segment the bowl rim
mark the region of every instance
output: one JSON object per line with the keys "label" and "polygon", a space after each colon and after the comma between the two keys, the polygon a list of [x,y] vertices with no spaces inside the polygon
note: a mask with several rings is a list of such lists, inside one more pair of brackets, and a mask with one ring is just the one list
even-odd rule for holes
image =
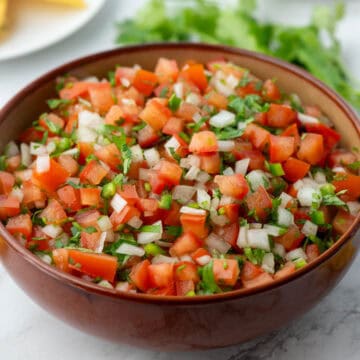
{"label": "bowl rim", "polygon": [[[75,276],[61,271],[45,262],[20,244],[6,229],[0,222],[0,235],[11,248],[26,261],[41,271],[61,282],[94,294],[103,295],[115,299],[158,304],[197,305],[241,298],[272,290],[307,274],[334,255],[348,242],[358,229],[360,224],[360,214],[358,214],[354,222],[332,247],[327,250],[311,263],[291,274],[285,277],[266,284],[247,289],[240,289],[213,295],[201,295],[192,297],[180,296],[153,295],[149,294],[122,292],[94,284]],[[12,97],[0,111],[0,125],[6,117],[23,99],[40,86],[52,81],[75,68],[103,59],[121,54],[172,49],[182,49],[197,51],[214,51],[219,53],[219,57],[225,57],[229,55],[240,55],[272,65],[300,78],[323,93],[340,108],[356,130],[358,136],[360,137],[360,122],[356,113],[343,98],[321,81],[317,79],[301,68],[273,57],[244,49],[221,45],[214,45],[199,43],[153,43],[147,44],[126,46],[81,57],[50,70],[24,87]]]}

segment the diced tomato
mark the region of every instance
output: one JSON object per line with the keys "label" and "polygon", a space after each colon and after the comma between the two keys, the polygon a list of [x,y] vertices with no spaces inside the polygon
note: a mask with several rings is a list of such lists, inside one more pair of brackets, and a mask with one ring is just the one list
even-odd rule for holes
{"label": "diced tomato", "polygon": [[294,153],[295,149],[295,141],[293,137],[276,136],[272,135],[270,137],[270,147],[269,151],[270,157],[270,161],[275,163],[277,162],[281,162],[285,161]]}
{"label": "diced tomato", "polygon": [[214,153],[212,153],[199,155],[200,161],[200,169],[210,174],[217,174],[220,172],[221,160],[220,156],[218,152]]}
{"label": "diced tomato", "polygon": [[270,137],[270,132],[255,124],[251,123],[249,124],[248,124],[243,135],[243,138],[248,140],[252,143],[255,148],[263,150],[262,149],[269,143]]}
{"label": "diced tomato", "polygon": [[69,176],[68,171],[61,166],[61,165],[51,158],[50,159],[50,167],[48,171],[39,173],[35,168],[33,171],[33,178],[39,185],[43,189],[49,192],[53,192],[57,190],[58,187],[64,183]]}
{"label": "diced tomato", "polygon": [[242,98],[247,97],[245,96],[253,94],[256,95],[261,95],[261,81],[251,81],[246,84],[247,85],[241,86],[236,88],[236,94]]}
{"label": "diced tomato", "polygon": [[235,174],[233,175],[216,175],[214,179],[214,183],[215,183],[219,186],[220,192],[224,195],[233,197],[240,200],[244,198],[249,191],[249,187],[243,175],[241,174]]}
{"label": "diced tomato", "polygon": [[160,177],[157,171],[151,171],[149,174],[149,182],[151,186],[151,190],[156,194],[161,194],[161,193],[165,188],[167,185],[166,181],[165,179]]}
{"label": "diced tomato", "polygon": [[176,295],[179,296],[188,296],[186,295],[195,291],[195,285],[193,281],[192,280],[188,280],[180,281],[182,280],[177,280],[175,283]]}
{"label": "diced tomato", "polygon": [[115,72],[115,76],[116,84],[119,85],[123,85],[124,80],[127,81],[128,84],[132,84],[137,70],[132,67],[117,67],[117,68]]}
{"label": "diced tomato", "polygon": [[230,223],[237,222],[239,217],[239,204],[231,203],[233,204],[229,204],[221,206],[220,209],[222,209],[223,212],[224,210],[224,215],[229,219]]}
{"label": "diced tomato", "polygon": [[126,205],[122,211],[118,213],[114,211],[110,216],[110,220],[112,224],[115,231],[119,228],[119,226],[126,223],[135,216],[140,217],[140,211],[136,208],[132,206]]}
{"label": "diced tomato", "polygon": [[206,97],[208,104],[213,106],[217,109],[219,110],[224,109],[224,110],[227,109],[228,102],[227,98],[223,95],[217,92],[213,91],[212,91],[206,95]]}
{"label": "diced tomato", "polygon": [[137,138],[139,145],[143,148],[151,147],[152,146],[158,141],[160,137],[157,133],[151,126],[147,125],[143,129],[139,130],[137,134]]}
{"label": "diced tomato", "polygon": [[182,102],[178,110],[176,111],[175,116],[185,120],[186,121],[193,121],[193,118],[195,114],[199,113],[200,109],[195,105],[188,102]]}
{"label": "diced tomato", "polygon": [[66,99],[70,100],[75,99],[78,97],[86,97],[88,93],[89,87],[92,83],[86,82],[74,82],[71,87],[67,86],[60,90],[59,94],[61,99]]}
{"label": "diced tomato", "polygon": [[228,225],[226,225],[222,227],[218,227],[215,231],[222,239],[228,243],[234,248],[236,248],[236,244],[239,232],[239,226],[238,219],[237,217],[237,222],[234,222]]}
{"label": "diced tomato", "polygon": [[180,215],[180,222],[183,228],[183,232],[191,232],[198,237],[202,239],[208,235],[208,229],[206,225],[206,215],[202,215],[184,214],[184,213]]}
{"label": "diced tomato", "polygon": [[187,261],[181,261],[177,263],[176,263],[174,267],[174,277],[176,281],[185,281],[190,280],[195,283],[198,283],[200,279],[198,274],[197,267],[194,263]]}
{"label": "diced tomato", "polygon": [[296,270],[295,264],[293,262],[289,261],[284,266],[284,267],[277,271],[274,275],[274,279],[276,280],[287,276],[295,272]]}
{"label": "diced tomato", "polygon": [[184,71],[185,72],[188,79],[192,82],[202,91],[206,89],[208,84],[204,69],[204,66],[201,64],[192,64],[187,67]]}
{"label": "diced tomato", "polygon": [[28,143],[33,142],[37,142],[41,141],[44,135],[44,132],[37,130],[33,127],[30,127],[23,131],[18,138],[20,142]]}
{"label": "diced tomato", "polygon": [[168,212],[167,210],[165,216],[164,214],[164,219],[163,221],[165,225],[176,226],[180,224],[180,215],[179,213],[181,205],[175,201],[173,201],[171,205],[171,208]]}
{"label": "diced tomato", "polygon": [[79,167],[79,166],[76,160],[70,155],[69,155],[64,154],[60,155],[58,159],[58,163],[68,172],[70,176],[74,176],[78,173]]}
{"label": "diced tomato", "polygon": [[339,209],[332,223],[333,227],[333,230],[340,235],[343,235],[351,226],[355,220],[355,216],[351,215],[350,213],[345,211],[346,210]]}
{"label": "diced tomato", "polygon": [[162,131],[164,134],[171,135],[176,135],[182,132],[184,127],[184,122],[182,119],[174,117],[171,117],[166,123],[163,128]]}
{"label": "diced tomato", "polygon": [[12,235],[21,234],[26,238],[29,238],[32,233],[32,223],[31,218],[29,214],[21,214],[14,217],[11,217],[8,221],[6,228]]}
{"label": "diced tomato", "polygon": [[83,165],[86,163],[86,158],[90,155],[94,153],[94,147],[92,143],[80,142],[77,143],[80,152],[79,161],[80,164]]}
{"label": "diced tomato", "polygon": [[299,247],[301,244],[305,236],[300,232],[299,228],[295,225],[291,225],[288,230],[284,235],[277,237],[273,238],[275,242],[280,244],[283,245],[286,251],[290,251]]}
{"label": "diced tomato", "polygon": [[243,282],[246,281],[252,280],[264,272],[262,268],[259,266],[255,265],[252,263],[248,261],[245,261],[243,266],[241,270],[241,279]]}
{"label": "diced tomato", "polygon": [[12,190],[15,183],[15,176],[12,174],[4,171],[0,171],[0,194],[3,194],[8,195]]}
{"label": "diced tomato", "polygon": [[128,170],[127,177],[130,179],[139,179],[139,170],[142,168],[148,168],[146,161],[135,161],[137,162],[132,161],[130,167],[129,172]]}
{"label": "diced tomato", "polygon": [[197,259],[202,258],[204,256],[209,256],[209,259],[211,255],[210,255],[209,251],[204,248],[198,248],[196,251],[191,254],[192,259],[195,261],[197,261]]}
{"label": "diced tomato", "polygon": [[312,133],[305,133],[302,137],[299,151],[297,152],[297,156],[299,159],[314,165],[319,164],[323,160],[324,156],[324,151],[323,136],[318,134]]}
{"label": "diced tomato", "polygon": [[161,83],[162,84],[170,82],[175,82],[177,78],[179,73],[179,69],[176,60],[172,60],[164,58],[159,58],[155,68],[155,73],[160,84]]}
{"label": "diced tomato", "polygon": [[133,85],[138,91],[147,96],[151,95],[155,87],[158,82],[158,78],[156,74],[147,70],[139,69],[135,74],[135,76],[133,81]]}
{"label": "diced tomato", "polygon": [[148,276],[150,287],[155,288],[163,288],[168,287],[173,285],[174,281],[174,264],[170,263],[160,263],[156,264],[152,264],[148,266]]}
{"label": "diced tomato", "polygon": [[251,280],[245,281],[242,282],[245,289],[246,288],[251,288],[264,285],[268,283],[270,283],[274,280],[272,276],[269,274],[264,272],[255,278]]}
{"label": "diced tomato", "polygon": [[213,270],[215,282],[220,285],[230,286],[234,286],[238,279],[240,271],[238,261],[233,259],[213,259]]}
{"label": "diced tomato", "polygon": [[148,269],[150,265],[150,261],[146,259],[146,260],[143,261],[135,265],[132,269],[129,276],[130,279],[134,284],[137,288],[144,292],[146,292],[149,288],[150,287],[148,274]]}
{"label": "diced tomato", "polygon": [[139,115],[140,118],[144,121],[156,131],[162,130],[162,129],[171,116],[171,112],[164,104],[163,99],[154,98],[146,102],[145,107]]}
{"label": "diced tomato", "polygon": [[143,211],[154,212],[159,209],[159,204],[157,200],[149,198],[150,199],[146,199],[140,198],[142,199],[138,199],[137,205],[140,210]]}
{"label": "diced tomato", "polygon": [[308,260],[308,262],[312,262],[313,261],[318,257],[320,256],[320,253],[319,248],[317,244],[310,244],[306,246],[306,253]]}
{"label": "diced tomato", "polygon": [[56,249],[52,251],[53,262],[54,261],[56,267],[61,270],[65,272],[69,272],[70,271],[69,266],[69,253],[68,249]]}
{"label": "diced tomato", "polygon": [[93,83],[89,88],[89,93],[90,101],[95,111],[101,114],[105,114],[114,104],[114,100],[112,91],[111,86],[109,82],[100,82],[98,83]]}
{"label": "diced tomato", "polygon": [[176,240],[169,250],[170,255],[174,257],[179,257],[183,255],[188,254],[193,252],[202,245],[202,241],[196,237],[193,233],[189,232],[185,232],[178,238]]}
{"label": "diced tomato", "polygon": [[101,188],[80,188],[80,193],[81,205],[84,206],[88,206],[99,207],[101,199],[100,196],[101,192]]}
{"label": "diced tomato", "polygon": [[295,149],[297,150],[300,145],[301,140],[300,137],[297,123],[293,123],[293,124],[286,128],[281,134],[281,136],[290,137],[294,137],[295,143]]}
{"label": "diced tomato", "polygon": [[163,160],[159,163],[158,174],[159,178],[166,182],[167,185],[178,185],[182,176],[182,170],[180,166],[178,164],[174,163],[164,160]]}
{"label": "diced tomato", "polygon": [[101,233],[99,232],[88,233],[84,231],[81,232],[80,243],[82,248],[85,248],[93,251],[97,251],[96,250],[99,246],[100,237]]}
{"label": "diced tomato", "polygon": [[88,210],[90,211],[83,212],[76,214],[75,219],[81,226],[85,228],[90,227],[97,227],[98,225],[97,221],[101,216],[100,212],[97,210]]}
{"label": "diced tomato", "polygon": [[351,174],[343,173],[337,173],[337,175],[332,183],[335,187],[337,192],[344,190],[347,190],[345,194],[349,202],[351,200],[357,201],[360,196],[360,176]]}
{"label": "diced tomato", "polygon": [[327,149],[331,149],[340,141],[341,137],[341,135],[337,132],[329,127],[321,123],[315,124],[310,123],[305,125],[306,131],[310,133],[316,133],[322,135],[324,140],[325,146]]}
{"label": "diced tomato", "polygon": [[32,183],[32,182],[27,180],[23,182],[23,188],[22,188],[24,196],[22,202],[27,207],[31,208],[38,202],[43,202],[45,205],[46,196],[44,192],[37,186]]}
{"label": "diced tomato", "polygon": [[56,133],[52,132],[48,125],[48,121],[49,122],[56,126],[55,127],[59,129],[63,129],[65,123],[63,119],[57,115],[53,113],[48,113],[50,114],[46,114],[46,116],[41,116],[39,120],[39,125],[41,126],[50,132],[50,134],[54,134]]}
{"label": "diced tomato", "polygon": [[309,171],[310,169],[310,164],[292,157],[291,157],[286,160],[282,166],[285,173],[285,177],[288,181],[292,182],[296,182],[296,181],[301,179],[304,178]]}
{"label": "diced tomato", "polygon": [[262,92],[263,97],[267,100],[273,101],[277,101],[281,99],[281,94],[279,89],[273,80],[267,79],[264,83],[263,85]]}
{"label": "diced tomato", "polygon": [[80,175],[80,181],[83,183],[88,183],[94,185],[98,185],[104,179],[108,172],[104,167],[103,167],[95,160],[91,160],[84,168],[81,172]]}
{"label": "diced tomato", "polygon": [[64,222],[67,218],[67,215],[62,206],[57,200],[53,199],[51,199],[48,204],[46,208],[41,212],[41,218],[45,219],[47,224],[60,224]]}
{"label": "diced tomato", "polygon": [[98,254],[86,252],[75,250],[69,250],[69,268],[80,272],[93,277],[99,277],[105,280],[112,282],[114,281],[118,263],[117,262],[117,258],[113,256],[102,254]]}
{"label": "diced tomato", "polygon": [[353,163],[357,161],[357,159],[356,155],[349,151],[341,150],[334,150],[328,157],[327,162],[328,160],[328,164],[332,169],[332,167],[341,166],[345,166]]}
{"label": "diced tomato", "polygon": [[193,152],[198,154],[211,153],[218,151],[218,143],[215,134],[211,131],[200,131],[200,132],[193,134],[189,147],[189,152]]}
{"label": "diced tomato", "polygon": [[64,130],[65,133],[70,135],[71,134],[74,132],[77,126],[78,122],[78,117],[77,113],[72,113],[74,114],[70,114],[66,122],[66,124]]}
{"label": "diced tomato", "polygon": [[285,105],[275,104],[274,103],[270,105],[270,108],[267,114],[267,118],[268,124],[269,126],[279,128],[283,128],[288,126],[292,123],[296,121],[297,117],[297,115],[295,111],[290,108],[290,107]]}
{"label": "diced tomato", "polygon": [[69,185],[67,185],[57,190],[57,194],[61,203],[63,204],[63,206],[73,212],[78,211],[81,207],[79,190]]}
{"label": "diced tomato", "polygon": [[105,117],[105,123],[108,124],[112,125],[116,125],[117,123],[124,115],[122,108],[118,105],[113,105],[108,111]]}
{"label": "diced tomato", "polygon": [[121,156],[120,152],[117,147],[114,143],[111,143],[111,144],[103,146],[102,147],[97,149],[94,154],[97,158],[105,163],[113,170],[118,170],[118,167],[121,163]]}
{"label": "diced tomato", "polygon": [[255,218],[258,218],[261,222],[265,221],[270,212],[270,210],[272,207],[272,199],[264,188],[263,186],[259,186],[257,190],[255,192],[248,195],[245,200],[247,206],[250,211],[254,211],[255,213]]}
{"label": "diced tomato", "polygon": [[119,191],[118,189],[118,193],[122,196],[121,197],[126,200],[129,205],[134,205],[138,202],[139,198],[139,196],[136,189],[136,185],[126,184],[125,183]]}

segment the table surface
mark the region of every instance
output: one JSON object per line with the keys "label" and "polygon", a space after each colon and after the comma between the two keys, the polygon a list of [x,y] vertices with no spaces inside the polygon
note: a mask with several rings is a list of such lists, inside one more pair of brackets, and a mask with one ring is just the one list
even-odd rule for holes
{"label": "table surface", "polygon": [[[194,353],[166,353],[149,351],[111,343],[90,336],[70,327],[54,318],[35,304],[19,289],[0,264],[0,358],[6,360],[25,359],[32,360],[60,360],[68,358],[105,359],[138,359],[198,359],[235,360],[246,359],[251,360],[272,359],[283,360],[287,359],[298,360],[302,359],[333,360],[342,359],[351,360],[360,359],[360,283],[357,271],[360,266],[360,259],[356,259],[349,272],[335,290],[310,312],[297,321],[277,332],[255,340],[249,343],[224,349]],[[53,46],[29,56],[7,62],[0,62],[0,107],[4,105],[19,89],[38,76],[50,69],[74,58],[94,52],[112,48],[116,34],[114,26],[116,20],[134,14],[144,1],[137,0],[132,2],[113,0],[109,0],[95,19],[73,36]],[[338,36],[342,42],[345,61],[356,77],[360,79],[360,50],[359,29],[360,2],[347,0],[348,10],[347,17],[339,27]],[[327,1],[307,1],[262,0],[260,4],[260,12],[264,18],[301,24],[307,21],[312,4]],[[241,324],[234,324],[234,332],[237,326],[241,332]]]}

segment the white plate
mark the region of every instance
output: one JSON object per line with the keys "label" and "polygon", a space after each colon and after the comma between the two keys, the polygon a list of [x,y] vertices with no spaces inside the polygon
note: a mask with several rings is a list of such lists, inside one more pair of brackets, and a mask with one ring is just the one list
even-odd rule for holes
{"label": "white plate", "polygon": [[35,0],[15,0],[10,0],[10,19],[8,28],[0,39],[0,61],[18,57],[25,55],[44,48],[60,41],[78,30],[94,17],[104,4],[106,0],[86,0],[87,7],[80,9],[42,2]]}

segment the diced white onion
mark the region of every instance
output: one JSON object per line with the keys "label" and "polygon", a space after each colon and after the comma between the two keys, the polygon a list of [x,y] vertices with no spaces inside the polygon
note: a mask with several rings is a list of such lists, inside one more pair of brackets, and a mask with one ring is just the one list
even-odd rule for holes
{"label": "diced white onion", "polygon": [[138,216],[135,216],[133,217],[129,220],[127,224],[136,229],[138,229],[142,226],[143,222]]}
{"label": "diced white onion", "polygon": [[228,243],[224,241],[224,240],[214,233],[211,233],[205,240],[206,245],[207,245],[210,250],[216,250],[224,254],[228,252],[231,247],[232,246]]}
{"label": "diced white onion", "polygon": [[143,160],[144,159],[142,149],[140,146],[141,145],[134,145],[130,147],[132,160],[134,162],[139,162]]}
{"label": "diced white onion", "polygon": [[50,169],[50,159],[49,155],[39,155],[36,160],[36,171],[39,173],[44,173],[49,171]]}
{"label": "diced white onion", "polygon": [[86,82],[97,83],[99,82],[99,79],[95,76],[88,76],[90,77],[86,77],[86,78],[82,80]]}
{"label": "diced white onion", "polygon": [[79,112],[78,117],[78,127],[81,128],[87,128],[96,130],[103,124],[103,120],[99,114],[97,113],[91,112],[87,110],[84,110]]}
{"label": "diced white onion", "polygon": [[239,79],[237,78],[232,74],[231,73],[228,77],[227,75],[226,81],[227,85],[231,87],[231,88],[235,88],[238,84],[239,83]]}
{"label": "diced white onion", "polygon": [[300,188],[304,187],[304,182],[301,180],[297,180],[293,185],[294,188],[297,192]]}
{"label": "diced white onion", "polygon": [[326,177],[324,173],[320,171],[317,171],[314,176],[314,180],[319,184],[325,184],[327,182]]}
{"label": "diced white onion", "polygon": [[177,97],[182,99],[183,98],[184,88],[183,83],[180,83],[178,82],[174,84],[173,89],[174,92]]}
{"label": "diced white onion", "polygon": [[73,182],[71,183],[73,183],[77,185],[80,184],[80,178],[70,177],[66,180]]}
{"label": "diced white onion", "polygon": [[160,160],[160,155],[158,151],[154,148],[152,148],[144,150],[144,156],[146,161],[149,166],[150,167],[154,167]]}
{"label": "diced white onion", "polygon": [[109,242],[111,243],[115,241],[115,234],[113,230],[111,229],[106,231],[106,235],[105,242]]}
{"label": "diced white onion", "polygon": [[19,149],[17,145],[14,141],[10,141],[6,146],[5,154],[9,157],[15,156],[19,154]]}
{"label": "diced white onion", "polygon": [[332,169],[333,172],[338,173],[346,173],[346,169],[345,171],[344,167],[338,166],[334,167]]}
{"label": "diced white onion", "polygon": [[200,183],[204,184],[210,180],[211,176],[207,173],[204,171],[200,171],[200,173],[198,175],[196,180]]}
{"label": "diced white onion", "polygon": [[308,115],[298,112],[298,117],[299,121],[303,124],[318,124],[319,122],[320,121],[316,118],[312,116]]}
{"label": "diced white onion", "polygon": [[153,265],[154,264],[158,264],[163,263],[173,264],[178,262],[178,258],[174,257],[171,257],[159,254],[160,255],[156,255],[152,260]]}
{"label": "diced white onion", "polygon": [[129,292],[130,288],[131,289],[130,285],[127,281],[123,281],[121,282],[117,282],[116,287],[115,285],[115,290],[123,292]]}
{"label": "diced white onion", "polygon": [[62,153],[64,155],[77,156],[79,153],[79,149],[77,148],[74,148],[67,150]]}
{"label": "diced white onion", "polygon": [[262,224],[260,223],[250,223],[249,226],[250,229],[262,229]]}
{"label": "diced white onion", "polygon": [[126,78],[121,78],[120,81],[122,86],[126,87],[127,88],[131,85],[130,81]]}
{"label": "diced white onion", "polygon": [[235,199],[229,196],[223,195],[221,196],[223,197],[221,197],[219,205],[221,206],[233,204],[235,203]]}
{"label": "diced white onion", "polygon": [[172,136],[165,144],[164,146],[169,155],[172,156],[171,152],[174,151],[175,151],[182,145],[179,142],[176,138],[177,137]]}
{"label": "diced white onion", "polygon": [[99,253],[103,253],[102,252],[104,248],[105,241],[107,236],[107,232],[102,232],[100,235],[98,242],[98,244],[96,248],[95,247],[95,252]]}
{"label": "diced white onion", "polygon": [[139,244],[147,244],[155,241],[156,240],[160,240],[162,235],[158,233],[144,232],[138,233],[137,240]]}
{"label": "diced white onion", "polygon": [[149,174],[150,176],[151,171],[150,169],[140,168],[139,169],[139,179],[144,181],[148,181],[150,179]]}
{"label": "diced white onion", "polygon": [[234,170],[230,167],[227,167],[227,168],[223,170],[223,175],[229,176],[234,174]]}
{"label": "diced white onion", "polygon": [[111,206],[114,210],[117,213],[121,212],[127,204],[127,201],[121,197],[117,192],[113,197],[110,203]]}
{"label": "diced white onion", "polygon": [[196,167],[192,166],[191,166],[187,173],[185,174],[184,178],[187,180],[195,180],[197,177],[200,171],[200,169]]}
{"label": "diced white onion", "polygon": [[200,112],[196,112],[193,116],[192,118],[195,123],[199,122],[202,118],[201,114]]}
{"label": "diced white onion", "polygon": [[211,198],[209,194],[205,190],[201,189],[198,189],[197,192],[197,202],[201,208],[208,210],[210,209],[211,202]]}
{"label": "diced white onion", "polygon": [[21,203],[24,197],[24,195],[23,191],[19,188],[13,188],[10,194],[10,196],[17,198]]}
{"label": "diced white onion", "polygon": [[87,143],[91,142],[95,142],[98,136],[98,135],[95,130],[87,127],[79,127],[77,130],[77,139],[79,142],[83,142]]}
{"label": "diced white onion", "polygon": [[268,234],[265,229],[249,229],[247,235],[248,243],[251,248],[259,248],[268,251],[270,251],[270,246]]}
{"label": "diced white onion", "polygon": [[200,166],[200,159],[198,156],[194,155],[189,155],[189,156],[180,160],[180,167],[188,169],[192,166],[199,168]]}
{"label": "diced white onion", "polygon": [[54,141],[50,141],[52,142],[49,142],[46,146],[47,151],[49,154],[53,153],[56,149],[56,143]]}
{"label": "diced white onion", "polygon": [[238,236],[237,241],[237,246],[240,248],[244,248],[249,246],[248,239],[248,225],[244,226],[242,226],[240,227]]}
{"label": "diced white onion", "polygon": [[30,154],[38,156],[39,155],[43,155],[47,154],[47,150],[45,145],[39,143],[33,142],[31,142],[30,145]]}
{"label": "diced white onion", "polygon": [[97,221],[97,223],[101,231],[104,232],[108,230],[112,229],[112,226],[113,227],[109,217],[107,216],[101,216]]}
{"label": "diced white onion", "polygon": [[136,105],[136,101],[135,103],[134,99],[124,98],[121,99],[122,104],[126,105],[127,106],[134,106]]}
{"label": "diced white onion", "polygon": [[194,262],[191,256],[189,255],[182,255],[184,256],[180,256],[180,260],[183,261],[192,262],[192,263]]}
{"label": "diced white onion", "polygon": [[20,145],[21,159],[21,163],[26,166],[30,166],[31,162],[31,158],[30,149],[29,145],[28,145],[25,143],[21,143]]}
{"label": "diced white onion", "polygon": [[267,177],[265,172],[261,170],[253,170],[246,175],[246,177],[250,184],[253,191],[255,191],[260,187],[258,186],[262,186],[266,188],[268,186],[268,182]]}
{"label": "diced white onion", "polygon": [[172,192],[172,196],[174,200],[178,200],[182,203],[184,204],[191,200],[194,195],[196,191],[196,190],[193,186],[183,185],[178,185],[174,187]]}
{"label": "diced white onion", "polygon": [[302,179],[303,183],[305,187],[310,187],[314,189],[318,189],[319,187],[318,183],[313,179],[309,177],[306,177]]}
{"label": "diced white onion", "polygon": [[285,257],[286,253],[286,251],[283,245],[278,243],[276,243],[274,244],[273,253],[274,253],[278,255],[283,258]]}
{"label": "diced white onion", "polygon": [[288,227],[294,223],[294,218],[293,214],[289,211],[283,208],[279,207],[277,212],[278,224],[285,227]]}
{"label": "diced white onion", "polygon": [[165,241],[159,240],[155,240],[154,243],[162,247],[169,248],[173,245],[173,243]]}
{"label": "diced white onion", "polygon": [[100,165],[108,172],[110,172],[111,169],[110,168],[106,163],[100,160],[99,161]]}
{"label": "diced white onion", "polygon": [[266,230],[269,235],[277,237],[278,235],[279,237],[283,229],[280,227],[274,225],[268,224],[264,224],[263,228]]}
{"label": "diced white onion", "polygon": [[199,106],[201,103],[201,98],[198,94],[191,92],[193,93],[189,93],[186,97],[185,102],[192,104],[196,106]]}
{"label": "diced white onion", "polygon": [[180,213],[195,215],[206,215],[206,211],[202,209],[199,209],[186,206],[182,206],[180,209]]}
{"label": "diced white onion", "polygon": [[293,197],[288,194],[284,192],[282,192],[279,197],[280,201],[281,199],[280,207],[285,208],[288,204],[293,198]]}
{"label": "diced white onion", "polygon": [[97,283],[97,285],[105,288],[113,289],[113,286],[109,281],[105,280],[101,280],[101,281]]}
{"label": "diced white onion", "polygon": [[321,199],[321,192],[310,187],[303,187],[298,190],[297,197],[301,205],[301,206],[305,206],[309,207],[312,206],[313,202],[319,202]]}
{"label": "diced white onion", "polygon": [[202,256],[197,258],[196,261],[199,265],[203,266],[210,262],[211,258],[209,255],[204,255]]}
{"label": "diced white onion", "polygon": [[235,142],[232,140],[219,140],[217,141],[218,145],[218,151],[223,152],[227,152],[232,151],[235,147]]}
{"label": "diced white onion", "polygon": [[360,203],[357,201],[349,201],[351,202],[347,202],[347,205],[349,209],[349,211],[351,215],[356,216],[360,210]]}
{"label": "diced white onion", "polygon": [[229,219],[224,215],[219,215],[216,210],[211,209],[210,212],[210,219],[215,225],[220,226],[224,226],[229,223]]}
{"label": "diced white onion", "polygon": [[122,243],[116,251],[116,253],[128,255],[137,256],[141,257],[145,255],[145,251],[143,248],[130,244],[126,243]]}
{"label": "diced white onion", "polygon": [[52,224],[49,224],[42,228],[42,232],[48,236],[52,238],[55,238],[60,235],[63,231],[63,230],[60,226]]}
{"label": "diced white onion", "polygon": [[52,264],[52,258],[47,254],[37,253],[37,256],[44,262],[50,265]]}
{"label": "diced white onion", "polygon": [[248,158],[244,158],[246,159],[239,160],[235,162],[235,173],[241,174],[244,175],[246,174],[250,161],[250,159]]}
{"label": "diced white onion", "polygon": [[307,256],[302,248],[297,248],[287,253],[285,257],[286,259],[286,260],[290,261],[298,259],[302,259],[307,260]]}
{"label": "diced white onion", "polygon": [[301,231],[304,235],[308,237],[309,236],[316,236],[318,230],[318,226],[310,221],[308,220],[306,220],[303,226]]}
{"label": "diced white onion", "polygon": [[210,118],[209,123],[213,126],[217,128],[223,128],[232,125],[235,121],[235,114],[226,110],[221,110],[220,112]]}
{"label": "diced white onion", "polygon": [[271,274],[274,274],[275,270],[275,262],[273,253],[266,253],[263,258],[261,267],[262,267],[263,270]]}

